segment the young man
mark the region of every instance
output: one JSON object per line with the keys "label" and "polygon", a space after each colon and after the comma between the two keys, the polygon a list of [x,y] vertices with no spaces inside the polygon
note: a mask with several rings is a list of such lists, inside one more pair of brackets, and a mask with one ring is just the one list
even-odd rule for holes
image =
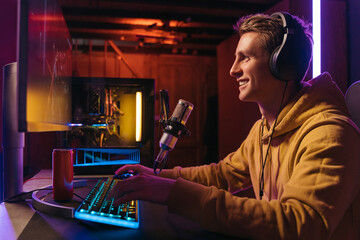
{"label": "young man", "polygon": [[[326,73],[305,83],[300,82],[305,74],[311,58],[311,38],[308,33],[308,28],[301,20],[288,14],[276,14],[272,17],[259,14],[242,18],[238,24],[240,38],[235,54],[235,60],[230,72],[239,84],[239,100],[244,101],[256,102],[263,117],[255,123],[246,139],[236,151],[230,154],[217,164],[186,168],[175,167],[174,169],[164,170],[158,176],[154,175],[153,170],[140,165],[129,165],[116,170],[117,175],[131,170],[140,174],[121,182],[113,192],[120,202],[138,199],[168,205],[169,212],[181,215],[199,222],[204,229],[232,236],[259,239],[359,239],[360,209],[360,183],[358,176],[360,169],[360,133],[348,115],[343,95],[331,79],[330,75]],[[253,188],[254,198],[241,197],[242,190]],[[292,66],[287,66],[285,62],[294,60],[299,67],[298,71],[291,70]],[[291,51],[289,56],[283,58],[281,50]],[[297,44],[284,45],[291,37]],[[293,49],[287,49],[295,46],[298,53],[294,59]],[[277,66],[277,60],[286,67]]]}

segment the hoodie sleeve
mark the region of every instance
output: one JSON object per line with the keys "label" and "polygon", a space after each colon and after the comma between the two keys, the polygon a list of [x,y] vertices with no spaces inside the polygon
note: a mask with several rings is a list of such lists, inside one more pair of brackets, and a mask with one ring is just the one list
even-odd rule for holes
{"label": "hoodie sleeve", "polygon": [[213,163],[209,165],[205,165],[194,167],[180,168],[182,167],[176,167],[172,169],[167,169],[163,170],[160,174],[161,177],[171,178],[173,179],[182,178],[194,182],[207,186],[215,186],[216,188],[223,189],[233,192],[250,187],[251,183],[249,172],[248,164],[244,148],[245,144],[243,143],[237,151],[229,154],[222,160],[218,163]]}
{"label": "hoodie sleeve", "polygon": [[181,215],[199,222],[204,229],[233,236],[260,239],[328,239],[334,231],[358,194],[360,188],[358,181],[354,183],[360,169],[360,151],[352,143],[360,147],[359,135],[353,128],[340,126],[336,124],[327,124],[310,130],[299,147],[299,162],[294,162],[295,166],[289,182],[285,185],[283,194],[279,199],[268,201],[233,196],[230,192],[211,186],[205,186],[179,177],[170,193],[168,204],[169,212]]}

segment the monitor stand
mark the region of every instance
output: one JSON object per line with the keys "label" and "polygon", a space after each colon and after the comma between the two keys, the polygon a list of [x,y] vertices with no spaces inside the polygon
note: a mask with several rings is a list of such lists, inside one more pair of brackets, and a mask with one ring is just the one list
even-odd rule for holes
{"label": "monitor stand", "polygon": [[4,65],[3,72],[3,125],[2,148],[3,157],[2,155],[3,164],[1,170],[0,181],[3,190],[0,194],[0,200],[6,199],[22,192],[23,190],[23,154],[25,143],[25,133],[21,132],[18,132],[18,88],[17,67],[17,63],[16,62]]}

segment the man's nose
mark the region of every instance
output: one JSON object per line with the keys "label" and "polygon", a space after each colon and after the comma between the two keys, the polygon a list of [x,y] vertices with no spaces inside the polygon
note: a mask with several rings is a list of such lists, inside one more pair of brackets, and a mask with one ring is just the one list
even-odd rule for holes
{"label": "man's nose", "polygon": [[230,70],[230,76],[235,77],[239,76],[240,74],[241,76],[241,72],[242,72],[240,64],[235,60]]}

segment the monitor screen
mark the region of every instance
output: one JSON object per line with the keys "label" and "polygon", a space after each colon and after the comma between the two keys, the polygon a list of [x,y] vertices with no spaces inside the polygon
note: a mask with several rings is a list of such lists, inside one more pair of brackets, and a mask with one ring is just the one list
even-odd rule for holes
{"label": "monitor screen", "polygon": [[72,48],[70,35],[58,2],[53,0],[44,0],[36,1],[20,0],[20,7],[18,37],[18,66],[19,88],[19,131],[29,132],[63,131],[69,129],[68,124],[71,120],[71,100]]}

